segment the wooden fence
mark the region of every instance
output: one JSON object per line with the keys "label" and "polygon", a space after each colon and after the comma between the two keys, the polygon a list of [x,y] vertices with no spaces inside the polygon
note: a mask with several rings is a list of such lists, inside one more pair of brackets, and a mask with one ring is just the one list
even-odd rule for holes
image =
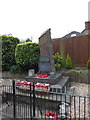
{"label": "wooden fence", "polygon": [[80,36],[68,38],[58,39],[53,39],[53,47],[54,53],[58,53],[57,52],[62,54],[64,58],[65,59],[67,55],[68,54],[69,54],[73,62],[73,64],[86,64],[88,59],[90,56],[90,46],[89,48],[90,44],[90,35],[83,35],[85,36]]}

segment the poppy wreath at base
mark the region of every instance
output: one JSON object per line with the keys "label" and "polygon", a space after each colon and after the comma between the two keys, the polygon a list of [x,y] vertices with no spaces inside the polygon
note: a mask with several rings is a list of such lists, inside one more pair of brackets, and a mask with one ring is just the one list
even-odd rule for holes
{"label": "poppy wreath at base", "polygon": [[46,114],[45,112],[45,117],[55,118],[59,118],[55,112],[47,112]]}
{"label": "poppy wreath at base", "polygon": [[44,78],[45,78],[49,76],[47,73],[43,73],[38,75],[35,77]]}
{"label": "poppy wreath at base", "polygon": [[33,84],[35,89],[36,90],[45,91],[49,91],[50,87],[50,84],[45,83],[41,84],[43,83],[35,83],[24,81],[17,81],[16,84],[17,87],[28,88],[30,89],[30,85],[32,90],[33,88]]}

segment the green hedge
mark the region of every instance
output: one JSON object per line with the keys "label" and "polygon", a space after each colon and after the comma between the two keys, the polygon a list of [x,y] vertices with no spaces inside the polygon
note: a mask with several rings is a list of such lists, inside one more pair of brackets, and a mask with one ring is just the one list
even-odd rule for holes
{"label": "green hedge", "polygon": [[7,71],[11,68],[12,65],[16,64],[15,59],[15,50],[16,46],[19,42],[19,39],[12,36],[1,35],[3,36],[1,36],[2,38],[2,70]]}
{"label": "green hedge", "polygon": [[38,65],[40,52],[39,48],[38,43],[26,42],[24,43],[18,44],[16,47],[15,53],[16,63],[23,67],[23,70],[28,70],[34,68],[32,69],[37,69]]}

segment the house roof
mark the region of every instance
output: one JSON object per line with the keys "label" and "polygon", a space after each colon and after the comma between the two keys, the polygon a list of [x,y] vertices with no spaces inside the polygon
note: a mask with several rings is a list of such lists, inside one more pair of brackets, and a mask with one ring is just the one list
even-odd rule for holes
{"label": "house roof", "polygon": [[79,36],[83,35],[81,33],[76,31],[73,31],[60,38],[54,38],[51,40],[56,40],[68,38]]}
{"label": "house roof", "polygon": [[55,38],[52,40],[57,40],[62,39],[74,37],[86,35],[90,35],[90,21],[86,21],[88,22],[85,22],[85,29],[81,32],[73,31],[60,38]]}
{"label": "house roof", "polygon": [[72,37],[81,36],[81,33],[76,31],[74,31],[70,32],[71,33],[64,35],[66,36],[61,37],[61,39],[64,38],[68,38]]}
{"label": "house roof", "polygon": [[88,30],[84,29],[81,33],[81,35],[86,35],[90,34],[90,30]]}

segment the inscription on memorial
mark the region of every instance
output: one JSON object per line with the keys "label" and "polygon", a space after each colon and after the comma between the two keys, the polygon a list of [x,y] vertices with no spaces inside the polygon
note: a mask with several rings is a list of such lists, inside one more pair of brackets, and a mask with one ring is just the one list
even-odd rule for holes
{"label": "inscription on memorial", "polygon": [[49,58],[47,57],[40,57],[40,61],[43,62],[43,61],[46,62],[44,61],[49,62]]}

